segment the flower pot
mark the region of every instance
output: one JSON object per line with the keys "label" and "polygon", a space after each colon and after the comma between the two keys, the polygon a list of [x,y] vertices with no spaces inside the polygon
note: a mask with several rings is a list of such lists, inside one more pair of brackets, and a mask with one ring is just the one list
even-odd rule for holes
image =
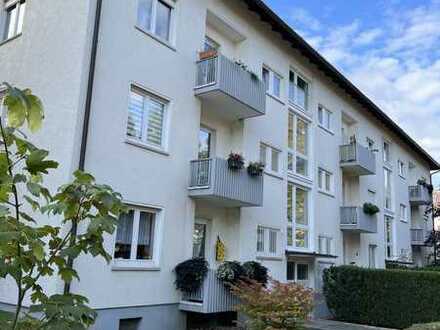
{"label": "flower pot", "polygon": [[203,51],[199,53],[199,59],[202,60],[210,58],[217,56],[218,52],[215,50],[210,50],[208,51]]}
{"label": "flower pot", "polygon": [[228,159],[228,168],[235,171],[237,170],[241,170],[243,168],[244,164],[245,163],[241,160],[235,159],[230,159],[232,158]]}

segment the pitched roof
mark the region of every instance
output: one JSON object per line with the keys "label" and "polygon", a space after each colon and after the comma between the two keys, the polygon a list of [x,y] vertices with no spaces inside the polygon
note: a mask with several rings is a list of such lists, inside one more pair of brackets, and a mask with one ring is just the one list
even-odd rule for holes
{"label": "pitched roof", "polygon": [[398,136],[414,151],[419,154],[422,158],[428,162],[431,170],[435,170],[440,169],[440,164],[413,139],[398,125],[387,115],[369,98],[362,92],[347,78],[321,55],[276,14],[261,0],[240,0],[248,6],[249,10],[256,13],[262,21],[269,23],[274,31],[280,34],[282,38],[291,44],[295,48],[301,52],[310,62],[316,65],[318,69],[328,76],[341,88],[369,111],[374,116]]}

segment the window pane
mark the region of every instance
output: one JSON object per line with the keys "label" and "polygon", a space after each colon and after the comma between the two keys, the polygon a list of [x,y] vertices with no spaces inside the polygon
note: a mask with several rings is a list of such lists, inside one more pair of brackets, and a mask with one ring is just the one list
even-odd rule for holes
{"label": "window pane", "polygon": [[300,157],[297,157],[296,160],[296,173],[300,174],[304,176],[306,176],[308,175],[307,170],[307,161],[304,159]]}
{"label": "window pane", "polygon": [[131,253],[132,240],[133,230],[134,210],[130,210],[129,212],[120,216],[117,228],[115,249],[114,258],[121,259],[130,259]]}
{"label": "window pane", "polygon": [[274,172],[278,172],[279,170],[279,152],[277,151],[278,150],[272,149],[271,154],[271,170]]}
{"label": "window pane", "polygon": [[331,112],[327,111],[325,111],[325,127],[330,130],[332,125],[331,124]]}
{"label": "window pane", "polygon": [[330,191],[331,189],[331,175],[329,173],[325,173],[325,189],[326,191]]}
{"label": "window pane", "polygon": [[260,162],[266,165],[266,159],[267,147],[265,145],[261,144],[260,147]]}
{"label": "window pane", "polygon": [[323,170],[319,169],[318,172],[318,187],[321,189],[323,189],[323,174],[324,174]]}
{"label": "window pane", "polygon": [[287,199],[287,216],[288,222],[292,222],[293,216],[293,186],[292,184],[288,184]]}
{"label": "window pane", "polygon": [[296,138],[296,151],[299,152],[304,155],[307,155],[307,124],[303,121],[299,119],[297,119]]}
{"label": "window pane", "polygon": [[152,30],[151,29],[152,17],[152,10],[153,0],[138,0],[138,4],[137,21],[138,26],[148,31]]}
{"label": "window pane", "polygon": [[207,36],[205,36],[204,49],[206,51],[215,51],[219,49],[220,48],[219,44],[212,39]]}
{"label": "window pane", "polygon": [[15,36],[15,27],[17,23],[18,9],[18,7],[19,6],[15,5],[7,9],[6,18],[6,31],[5,35],[7,39],[11,38]]}
{"label": "window pane", "polygon": [[269,233],[269,252],[273,254],[275,254],[277,249],[276,250],[277,242],[277,231],[273,230],[270,230]]}
{"label": "window pane", "polygon": [[293,157],[292,153],[288,153],[288,162],[287,167],[289,171],[293,171]]}
{"label": "window pane", "polygon": [[296,224],[306,225],[308,224],[307,205],[307,192],[301,189],[297,188],[296,187],[296,192],[295,196],[296,200],[295,207],[295,220]]}
{"label": "window pane", "polygon": [[318,109],[318,120],[321,125],[324,125],[324,119],[323,108],[320,106]]}
{"label": "window pane", "polygon": [[260,252],[264,252],[264,228],[262,227],[258,227],[257,232],[257,251]]}
{"label": "window pane", "polygon": [[295,101],[295,74],[292,72],[290,72],[289,75],[289,99],[293,104]]}
{"label": "window pane", "polygon": [[307,248],[308,246],[308,231],[304,229],[296,229],[296,235],[295,233],[296,243],[296,247],[303,248]]}
{"label": "window pane", "polygon": [[154,222],[155,214],[147,212],[140,212],[139,225],[138,239],[137,246],[137,259],[144,260],[149,260],[153,258],[153,250],[154,226]]}
{"label": "window pane", "polygon": [[206,235],[206,225],[204,224],[199,223],[195,223],[193,235],[193,257],[196,258],[196,257],[205,258]]}
{"label": "window pane", "polygon": [[300,281],[308,280],[308,265],[306,264],[298,264],[297,267],[298,274],[297,275],[297,280]]}
{"label": "window pane", "polygon": [[294,262],[288,261],[287,264],[287,280],[290,281],[294,281],[295,279],[295,270],[296,264]]}
{"label": "window pane", "polygon": [[264,67],[262,72],[263,74],[263,81],[265,85],[266,89],[266,92],[270,91],[269,90],[269,82],[270,76],[269,71],[265,68]]}
{"label": "window pane", "polygon": [[274,74],[273,88],[273,92],[275,96],[280,97],[281,84],[281,80],[278,76]]}
{"label": "window pane", "polygon": [[294,117],[292,113],[289,113],[288,120],[288,147],[289,149],[293,149],[294,139]]}
{"label": "window pane", "polygon": [[165,108],[164,104],[153,99],[150,99],[149,104],[149,114],[148,118],[147,137],[147,142],[154,144],[158,146],[162,146],[162,132],[163,126],[164,108]]}
{"label": "window pane", "polygon": [[24,21],[24,17],[26,9],[26,2],[22,2],[19,7],[19,12],[17,26],[17,30],[16,34],[18,35],[18,34],[22,33],[23,23]]}
{"label": "window pane", "polygon": [[158,1],[157,8],[156,25],[156,29],[155,34],[164,39],[167,40],[169,39],[170,30],[171,14],[171,7],[160,1]]}
{"label": "window pane", "polygon": [[130,93],[129,111],[128,115],[127,132],[127,136],[141,140],[142,138],[142,125],[144,114],[144,97],[138,93],[133,90]]}
{"label": "window pane", "polygon": [[308,86],[306,82],[302,79],[299,76],[297,79],[297,104],[305,109],[307,106],[307,92]]}
{"label": "window pane", "polygon": [[206,130],[200,128],[199,133],[199,144],[198,159],[206,159],[210,157],[211,133]]}
{"label": "window pane", "polygon": [[287,245],[289,246],[293,246],[293,231],[292,227],[288,227],[287,230]]}

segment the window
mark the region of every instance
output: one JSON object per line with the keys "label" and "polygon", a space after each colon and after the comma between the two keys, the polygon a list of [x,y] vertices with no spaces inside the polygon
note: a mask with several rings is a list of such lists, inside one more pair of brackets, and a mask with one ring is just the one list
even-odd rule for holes
{"label": "window", "polygon": [[318,239],[318,252],[321,254],[327,255],[331,255],[332,253],[332,241],[333,241],[331,237],[323,236],[319,236]]}
{"label": "window", "polygon": [[195,222],[194,226],[193,237],[193,258],[206,258],[206,243],[207,227],[206,223]]}
{"label": "window", "polygon": [[309,84],[300,76],[294,71],[290,71],[289,78],[289,101],[290,103],[298,106],[304,110],[307,110],[308,106],[308,102]]}
{"label": "window", "polygon": [[298,117],[291,112],[289,112],[288,123],[288,170],[297,174],[304,176],[308,176],[308,153],[309,155],[308,146],[308,124],[303,120]]}
{"label": "window", "polygon": [[333,191],[333,175],[332,173],[321,168],[319,168],[318,171],[318,186],[320,190],[328,193],[332,193]]}
{"label": "window", "polygon": [[116,240],[114,254],[114,258],[117,260],[142,261],[151,261],[157,252],[154,249],[156,231],[157,211],[152,211],[132,208],[128,212],[120,216],[116,233]]}
{"label": "window", "polygon": [[281,86],[282,80],[281,76],[276,73],[265,67],[263,67],[262,71],[263,81],[265,85],[266,89],[266,92],[278,98],[282,97],[281,96]]}
{"label": "window", "polygon": [[369,268],[376,268],[376,252],[377,246],[375,245],[371,245],[370,243],[369,248]]}
{"label": "window", "polygon": [[279,257],[281,250],[279,239],[280,231],[281,230],[267,227],[259,226],[257,228],[257,254],[261,257]]}
{"label": "window", "polygon": [[213,133],[211,130],[204,128],[200,128],[199,133],[198,154],[198,159],[207,159],[211,157],[212,141],[212,137]]}
{"label": "window", "polygon": [[308,207],[308,191],[307,191],[290,183],[288,184],[287,201],[287,218],[288,222],[287,235],[287,246],[302,249],[309,249],[309,230]]}
{"label": "window", "polygon": [[391,181],[392,177],[392,173],[390,169],[384,168],[384,176],[385,196],[385,208],[389,210],[392,210],[392,185]]}
{"label": "window", "polygon": [[404,178],[406,174],[405,163],[403,161],[399,160],[398,161],[398,169],[399,177],[400,175],[403,179]]}
{"label": "window", "polygon": [[386,258],[390,259],[394,256],[393,249],[393,220],[390,216],[385,216],[385,240],[386,254]]}
{"label": "window", "polygon": [[370,151],[373,151],[374,149],[375,141],[368,137],[366,138],[367,144],[367,146]]}
{"label": "window", "polygon": [[220,46],[218,43],[209,37],[207,36],[205,36],[204,47],[204,51],[215,51],[219,50]]}
{"label": "window", "polygon": [[400,220],[404,222],[407,222],[407,209],[406,205],[402,204],[400,204]]}
{"label": "window", "polygon": [[385,163],[389,163],[391,160],[391,148],[389,143],[385,141],[384,140],[383,147],[383,160]]}
{"label": "window", "polygon": [[327,130],[332,131],[332,112],[328,110],[321,105],[319,105],[318,108],[318,117],[319,125]]}
{"label": "window", "polygon": [[119,324],[119,330],[138,330],[142,320],[142,318],[134,318],[132,319],[120,319]]}
{"label": "window", "polygon": [[261,143],[260,146],[260,162],[264,164],[265,166],[265,171],[269,173],[278,174],[280,174],[281,171],[280,166],[280,158],[281,152],[278,150],[263,143]]}
{"label": "window", "polygon": [[138,0],[138,4],[137,23],[138,27],[145,31],[153,34],[161,39],[166,41],[170,41],[171,33],[171,28],[174,8],[167,3],[169,2],[158,0]]}
{"label": "window", "polygon": [[309,276],[309,266],[308,264],[293,262],[295,261],[287,261],[287,281],[291,281],[298,282],[304,284],[308,284]]}
{"label": "window", "polygon": [[137,87],[132,86],[130,94],[127,128],[127,138],[158,148],[165,149],[165,127],[168,102],[162,99],[144,91]]}
{"label": "window", "polygon": [[21,34],[22,32],[24,19],[26,8],[26,1],[7,1],[5,9],[6,13],[5,28],[3,39],[6,40],[12,38]]}

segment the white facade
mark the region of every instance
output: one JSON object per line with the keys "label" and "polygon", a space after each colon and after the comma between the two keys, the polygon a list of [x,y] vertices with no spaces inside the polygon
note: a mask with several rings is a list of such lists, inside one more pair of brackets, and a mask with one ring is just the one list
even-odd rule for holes
{"label": "white facade", "polygon": [[[422,177],[429,178],[430,168],[437,166],[385,122],[381,122],[275,32],[240,1],[224,0],[152,0],[152,12],[138,8],[149,8],[150,1],[122,0],[103,1],[85,166],[100,182],[108,184],[121,193],[127,203],[135,208],[134,234],[141,232],[141,212],[152,212],[152,240],[145,241],[150,248],[148,260],[115,260],[110,264],[84,256],[75,263],[82,281],[72,283],[72,292],[87,295],[92,306],[101,311],[97,329],[117,329],[117,324],[109,326],[107,322],[124,318],[144,318],[160,306],[176,309],[169,313],[176,323],[167,323],[157,316],[152,318],[158,325],[154,329],[175,329],[186,313],[177,311],[181,296],[174,286],[174,266],[193,256],[193,234],[195,223],[206,226],[205,256],[214,270],[217,266],[214,249],[218,237],[226,245],[226,260],[258,260],[269,268],[271,276],[281,281],[296,280],[319,290],[321,269],[331,265],[350,264],[383,268],[387,259],[423,263],[425,247],[412,247],[410,228],[424,228],[423,207],[410,205],[408,189]],[[30,88],[43,99],[46,109],[45,127],[36,142],[51,150],[52,157],[63,164],[50,183],[54,187],[66,181],[77,167],[96,1],[70,1],[28,0],[21,35],[0,45],[0,80]],[[241,153],[247,162],[260,160],[264,152],[266,164],[262,205],[254,207],[226,207],[217,201],[189,197],[190,162],[199,156],[199,132],[211,132],[210,157],[226,158],[231,151]],[[232,102],[214,95],[210,102],[194,93],[198,53],[203,50],[206,35],[226,58],[244,63],[263,80],[263,67],[269,82],[264,115],[238,120],[223,115],[225,111],[236,111]],[[370,147],[369,157],[375,157],[375,174],[361,175],[341,169],[340,146],[348,143],[352,135],[360,146]],[[341,230],[341,207],[362,207],[366,201],[381,208],[376,217],[377,232],[369,233]],[[136,134],[137,102],[142,95],[143,101],[144,128],[148,124],[149,130]],[[0,281],[0,302],[13,305],[15,295],[8,284]],[[49,278],[47,284],[54,292],[61,291],[62,282]],[[115,252],[116,234],[106,239],[107,250]],[[289,100],[289,84],[290,76],[299,87]],[[276,250],[267,250],[269,235],[276,235]],[[257,251],[258,227],[267,247]],[[390,220],[391,234],[386,244],[385,216]],[[305,108],[300,106],[303,102],[303,85],[307,83]],[[389,170],[389,191],[385,185],[385,170]],[[132,246],[127,258],[137,259]],[[6,25],[6,13],[4,9],[0,27]],[[133,128],[133,134],[127,135],[127,123]],[[292,209],[287,205],[291,191]],[[134,114],[129,121],[129,107]],[[139,329],[147,328],[144,322]],[[293,131],[289,134],[289,122]]]}

